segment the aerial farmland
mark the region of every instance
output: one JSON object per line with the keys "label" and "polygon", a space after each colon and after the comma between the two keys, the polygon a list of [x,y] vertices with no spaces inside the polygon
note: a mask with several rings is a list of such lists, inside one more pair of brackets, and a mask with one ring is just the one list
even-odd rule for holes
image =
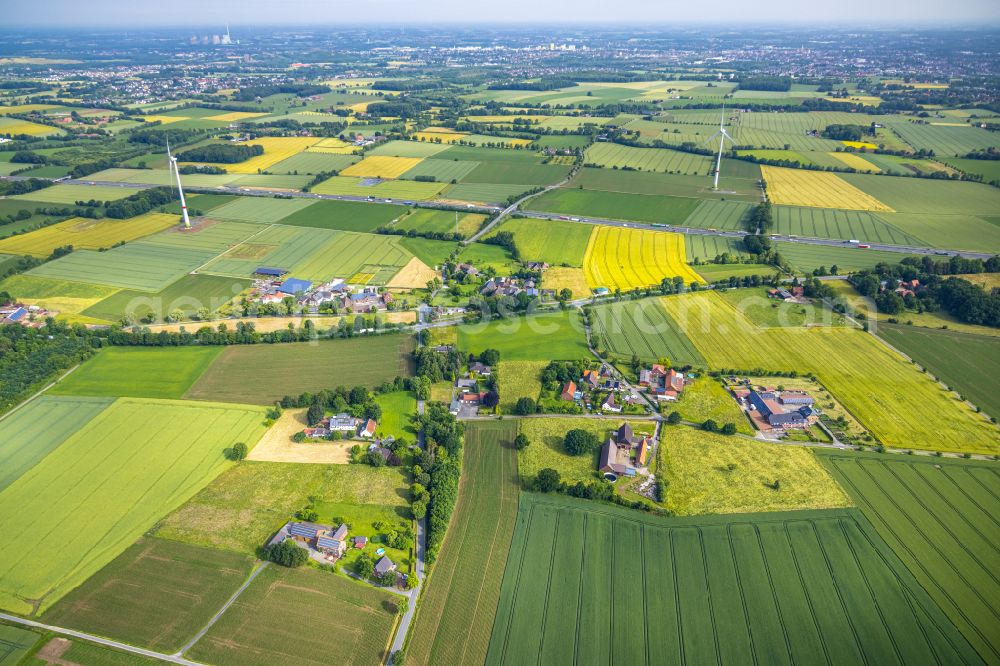
{"label": "aerial farmland", "polygon": [[[805,26],[770,7],[723,7],[739,26],[723,32],[679,25],[703,9],[617,5],[614,25],[563,26],[580,9],[558,1],[453,10],[440,25],[441,9],[423,1],[394,9],[389,22],[366,7],[244,6],[215,2],[232,24],[154,25],[163,11],[215,21],[188,0],[161,9],[57,2],[19,7],[0,52],[0,513],[0,666],[324,664],[388,665],[809,663],[844,664],[1000,664],[999,400],[1000,354],[1000,101],[997,11],[960,0],[945,11],[922,2],[870,8],[864,29],[818,28],[844,19],[822,6]],[[511,10],[538,18],[537,25],[510,25]],[[55,4],[65,30],[50,34]]]}

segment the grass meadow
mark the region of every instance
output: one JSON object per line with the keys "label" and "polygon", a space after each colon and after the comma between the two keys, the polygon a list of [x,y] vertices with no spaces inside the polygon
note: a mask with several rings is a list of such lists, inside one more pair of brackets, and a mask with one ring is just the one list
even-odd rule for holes
{"label": "grass meadow", "polygon": [[521,255],[526,261],[543,261],[556,266],[582,267],[590,236],[594,229],[592,225],[566,221],[524,218],[506,220],[497,231],[509,231],[514,234],[516,244]]}
{"label": "grass meadow", "polygon": [[0,511],[8,528],[23,537],[0,544],[0,607],[23,614],[42,611],[118,556],[163,515],[178,507],[230,465],[223,451],[239,440],[252,447],[263,433],[263,409],[225,404],[197,404],[147,399],[121,398],[91,419],[0,494]]}
{"label": "grass meadow", "polygon": [[302,663],[340,663],[377,664],[385,660],[397,616],[401,610],[401,597],[348,578],[305,567],[298,569],[270,566],[260,574],[208,632],[188,653],[192,659],[221,666],[270,663],[287,659],[290,641],[294,641],[296,660]]}
{"label": "grass meadow", "polygon": [[397,206],[349,201],[332,201],[326,200],[316,202],[312,205],[279,220],[278,224],[359,232],[370,232],[381,226],[386,225],[403,214],[404,210]]}
{"label": "grass meadow", "polygon": [[185,394],[184,398],[198,400],[218,400],[251,404],[269,405],[287,395],[296,396],[305,391],[313,392],[338,386],[366,385],[370,388],[399,376],[408,376],[412,373],[411,358],[414,342],[412,336],[392,334],[343,340],[326,340],[278,345],[245,345],[226,348]]}
{"label": "grass meadow", "polygon": [[110,347],[102,350],[49,390],[50,395],[152,398],[179,399],[216,359],[222,351],[221,347],[188,346],[176,348]]}
{"label": "grass meadow", "polygon": [[701,423],[708,419],[714,419],[718,424],[733,423],[736,427],[738,432],[753,436],[754,430],[734,398],[716,379],[704,376],[686,385],[676,403],[667,403],[664,407],[664,412],[668,413],[676,409],[686,421]]}
{"label": "grass meadow", "polygon": [[706,175],[715,167],[712,159],[706,156],[666,149],[650,148],[637,148],[609,143],[596,143],[587,149],[584,156],[585,163],[608,168],[627,169],[695,175]]}
{"label": "grass meadow", "polygon": [[[679,426],[661,430],[666,445],[662,452],[662,466],[656,470],[669,482],[666,505],[675,515],[726,514],[837,508],[851,506],[852,502],[820,463],[810,449],[763,442],[754,439],[711,434],[691,427]],[[777,480],[781,482],[778,491],[770,486]],[[737,414],[744,424],[749,425],[742,414]],[[735,401],[727,395],[729,402],[735,407]],[[727,418],[721,415],[720,424]]]}
{"label": "grass meadow", "polygon": [[518,399],[525,397],[537,400],[542,389],[540,377],[541,371],[549,364],[544,361],[501,361],[496,371],[501,408],[505,413],[510,413]]}
{"label": "grass meadow", "polygon": [[483,662],[486,656],[500,591],[501,573],[506,561],[518,505],[517,458],[511,443],[517,431],[516,421],[470,423],[466,425],[462,480],[452,524],[423,594],[414,625],[410,630],[406,658],[417,664],[458,665]]}
{"label": "grass meadow", "polygon": [[[661,299],[665,309],[692,340],[712,369],[764,369],[770,371],[794,370],[800,373],[815,373],[826,388],[874,435],[887,446],[893,447],[994,454],[998,452],[996,426],[988,423],[953,395],[922,374],[910,363],[869,334],[858,329],[839,327],[759,328],[716,293],[702,292]],[[913,404],[922,404],[919,418],[915,418]]]}
{"label": "grass meadow", "polygon": [[49,609],[42,617],[44,622],[102,636],[170,654],[179,649],[198,632],[235,592],[249,574],[254,564],[254,557],[229,550],[203,548],[168,540],[147,537],[141,539]]}
{"label": "grass meadow", "polygon": [[[158,524],[154,532],[158,537],[215,549],[231,549],[251,555],[299,510],[312,502],[318,507],[338,505],[368,506],[376,505],[394,513],[399,519],[408,516],[407,480],[403,468],[375,468],[365,465],[284,463],[246,461],[226,471]],[[327,515],[322,519],[330,520],[333,516]]]}
{"label": "grass meadow", "polygon": [[527,206],[530,210],[568,215],[583,215],[587,217],[680,225],[693,213],[700,203],[697,199],[691,198],[656,195],[640,195],[616,192],[558,188],[531,200]]}
{"label": "grass meadow", "polygon": [[995,464],[944,459],[907,458],[823,451],[819,457],[930,596],[979,653],[985,663],[997,663],[1000,659],[1000,587],[994,567],[1000,545],[996,517],[1000,502],[995,491],[1000,480]]}
{"label": "grass meadow", "polygon": [[230,277],[201,274],[186,274],[160,291],[152,293],[123,289],[83,309],[82,313],[87,316],[113,323],[121,321],[127,314],[132,314],[137,322],[151,312],[158,321],[164,321],[173,311],[180,310],[187,318],[197,314],[201,308],[207,308],[212,314],[251,286],[251,280]]}
{"label": "grass meadow", "polygon": [[860,515],[851,509],[689,519],[665,519],[559,496],[522,496],[486,664],[575,663],[579,658],[596,663],[719,663],[755,660],[765,663],[856,663],[868,659],[881,663],[919,663],[932,653],[947,661],[975,661],[977,655]]}
{"label": "grass meadow", "polygon": [[366,178],[347,176],[335,176],[313,187],[311,191],[320,194],[345,195],[366,197],[406,199],[411,200],[425,200],[434,198],[445,187],[445,183],[430,183],[407,180],[385,180],[373,182]]}
{"label": "grass meadow", "polygon": [[11,199],[50,204],[73,205],[77,201],[116,201],[137,193],[139,188],[57,184],[43,189],[13,197]]}
{"label": "grass meadow", "polygon": [[463,352],[479,353],[488,348],[498,349],[502,360],[521,361],[571,360],[589,357],[583,327],[576,312],[569,310],[555,313],[550,313],[458,326],[458,346]]}

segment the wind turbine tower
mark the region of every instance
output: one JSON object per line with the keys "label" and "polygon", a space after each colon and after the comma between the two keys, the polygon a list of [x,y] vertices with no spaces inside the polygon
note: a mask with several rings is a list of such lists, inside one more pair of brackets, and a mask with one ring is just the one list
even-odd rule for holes
{"label": "wind turbine tower", "polygon": [[181,181],[176,157],[172,155],[169,146],[169,141],[167,141],[167,152],[169,164],[169,168],[173,173],[175,177],[181,206],[183,225],[185,229],[190,229],[191,226]]}
{"label": "wind turbine tower", "polygon": [[719,137],[719,148],[714,176],[713,190],[718,190],[719,179],[721,166],[721,161],[726,140],[735,146],[735,142],[728,133],[725,127],[725,110],[723,107],[719,131],[710,137],[709,141],[713,140],[715,137]]}

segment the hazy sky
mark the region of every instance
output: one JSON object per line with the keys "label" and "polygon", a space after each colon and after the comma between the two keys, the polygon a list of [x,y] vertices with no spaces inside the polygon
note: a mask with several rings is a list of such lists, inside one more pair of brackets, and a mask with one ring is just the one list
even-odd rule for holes
{"label": "hazy sky", "polygon": [[788,22],[800,23],[835,22],[864,27],[872,23],[951,23],[1000,24],[1000,0],[839,0],[835,2],[804,2],[800,0],[717,0],[697,3],[690,0],[517,0],[355,0],[141,0],[0,0],[0,6],[7,5],[4,17],[11,25],[36,26],[53,25],[91,27],[138,26],[142,27],[218,24],[228,20],[235,25],[332,25],[361,22],[389,24],[431,22],[567,22],[662,23],[723,22],[736,27],[741,23]]}

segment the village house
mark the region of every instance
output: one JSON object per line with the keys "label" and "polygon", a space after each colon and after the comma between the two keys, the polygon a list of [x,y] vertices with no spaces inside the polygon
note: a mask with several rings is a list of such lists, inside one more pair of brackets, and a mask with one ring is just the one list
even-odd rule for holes
{"label": "village house", "polygon": [[308,549],[314,550],[329,557],[338,558],[342,557],[347,548],[348,525],[342,524],[335,529],[331,526],[307,522],[292,522],[285,526],[278,534],[272,542],[273,543],[282,541],[286,539],[292,539]]}
{"label": "village house", "polygon": [[748,395],[749,409],[756,412],[759,418],[773,429],[800,428],[808,427],[808,415],[812,413],[811,407],[805,405],[795,409],[795,404],[791,404],[792,409],[786,410],[779,400],[778,395],[772,391],[763,391],[751,390]]}
{"label": "village house", "polygon": [[600,375],[597,370],[589,369],[584,372],[580,383],[590,389],[596,389],[600,383]]}
{"label": "village house", "polygon": [[560,394],[560,399],[564,401],[571,401],[575,400],[578,392],[576,382],[570,381],[564,385]]}
{"label": "village house", "polygon": [[609,393],[601,404],[601,410],[604,411],[614,413],[621,413],[622,407],[616,402],[614,393]]}
{"label": "village house", "polygon": [[382,556],[380,560],[375,565],[374,571],[377,576],[381,577],[389,573],[395,572],[398,566],[390,559],[386,556]]}
{"label": "village house", "polygon": [[672,368],[667,369],[664,365],[654,364],[650,369],[641,369],[639,373],[639,386],[661,401],[676,401],[684,388],[685,378],[683,373],[678,372]]}
{"label": "village house", "polygon": [[601,448],[598,469],[601,473],[622,476],[634,476],[637,472],[636,468],[647,465],[653,443],[651,438],[644,435],[636,436],[629,423],[623,423],[605,443]]}
{"label": "village house", "polygon": [[469,370],[470,374],[483,377],[489,377],[492,373],[492,367],[477,361],[469,364]]}

